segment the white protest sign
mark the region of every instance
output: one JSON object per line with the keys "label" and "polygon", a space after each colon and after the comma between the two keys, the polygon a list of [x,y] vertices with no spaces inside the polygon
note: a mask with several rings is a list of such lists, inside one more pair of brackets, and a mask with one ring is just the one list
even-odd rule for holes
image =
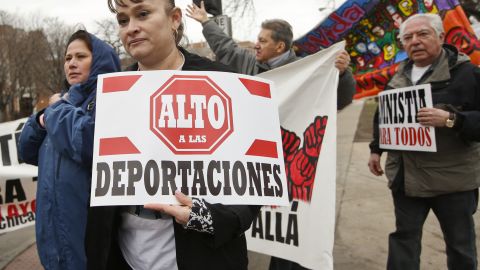
{"label": "white protest sign", "polygon": [[398,150],[415,151],[436,152],[435,128],[424,126],[418,123],[416,115],[421,107],[433,107],[432,102],[431,88],[430,84],[423,84],[414,86],[384,91],[378,94],[379,106],[379,124],[380,148]]}
{"label": "white protest sign", "polygon": [[17,148],[18,138],[23,127],[27,119],[22,119],[0,124],[0,152],[1,156],[0,161],[0,234],[3,233],[16,230],[28,226],[33,225],[35,221],[36,199],[37,175],[38,171],[37,167],[21,163],[18,158],[17,153]]}
{"label": "white protest sign", "polygon": [[276,205],[288,205],[288,199],[278,109],[272,90],[273,85],[267,80],[238,74],[218,72],[156,71],[141,72],[127,72],[101,75],[98,80],[96,119],[91,197],[91,205],[139,205],[151,202],[177,204],[174,193],[177,189],[187,195],[207,199],[210,203]]}
{"label": "white protest sign", "polygon": [[334,242],[335,216],[336,164],[336,153],[337,133],[336,129],[338,70],[334,68],[336,56],[345,47],[345,42],[340,42],[315,54],[289,64],[258,75],[273,81],[280,105],[280,117],[284,147],[284,153],[288,187],[291,203],[289,207],[264,206],[246,234],[249,250],[262,253],[295,262],[308,269],[333,269],[333,258],[332,253]]}

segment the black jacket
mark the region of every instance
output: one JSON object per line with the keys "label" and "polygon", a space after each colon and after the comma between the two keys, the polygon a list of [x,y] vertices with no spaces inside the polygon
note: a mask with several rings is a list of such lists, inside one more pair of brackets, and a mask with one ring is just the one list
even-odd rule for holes
{"label": "black jacket", "polygon": [[[442,53],[420,79],[418,84],[428,83],[431,85],[433,106],[448,111],[456,113],[457,119],[453,128],[441,127],[435,128],[437,152],[397,151],[389,150],[385,168],[386,175],[393,189],[399,188],[397,184],[403,182],[400,187],[404,187],[407,196],[428,197],[475,189],[480,186],[480,167],[478,163],[480,156],[480,68],[471,63],[469,58],[450,45],[444,44]],[[412,61],[408,60],[400,65],[398,71],[388,83],[387,90],[410,86],[412,86],[411,75]],[[378,108],[374,120],[374,138],[370,145],[371,152],[381,154],[383,150],[379,146]]]}
{"label": "black jacket", "polygon": [[[248,263],[246,240],[244,233],[250,226],[253,220],[259,212],[260,206],[207,204],[212,214],[215,235],[185,229],[174,221],[174,229],[178,270],[202,269],[215,270],[246,270]],[[86,249],[88,269],[110,269],[114,270],[130,268],[123,258],[117,242],[117,233],[120,220],[119,215],[120,207],[92,207],[89,212],[86,242]],[[182,70],[197,71],[233,71],[228,67],[198,56],[181,49],[185,57],[185,63]],[[138,70],[138,64],[132,66],[127,70]]]}

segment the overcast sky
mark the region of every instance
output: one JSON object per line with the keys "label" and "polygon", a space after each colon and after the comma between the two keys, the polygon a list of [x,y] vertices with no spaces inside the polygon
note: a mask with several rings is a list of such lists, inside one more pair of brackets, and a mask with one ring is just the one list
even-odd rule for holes
{"label": "overcast sky", "polygon": [[[94,32],[95,21],[114,17],[109,11],[105,0],[0,0],[0,10],[5,10],[9,12],[29,18],[36,15],[46,17],[57,17],[69,24],[74,24],[83,23],[89,31]],[[243,26],[241,29],[234,30],[234,37],[241,40],[255,40],[261,23],[264,19],[279,18],[287,20],[292,24],[295,38],[301,36],[314,27],[329,12],[325,11],[320,12],[318,9],[327,5],[327,0],[254,0],[256,14],[254,14],[255,22],[250,25]],[[204,40],[201,31],[200,24],[187,17],[186,22],[186,33],[191,41],[199,41]],[[177,6],[181,7],[185,13],[185,7],[192,0],[176,0]],[[337,8],[345,0],[335,0]]]}

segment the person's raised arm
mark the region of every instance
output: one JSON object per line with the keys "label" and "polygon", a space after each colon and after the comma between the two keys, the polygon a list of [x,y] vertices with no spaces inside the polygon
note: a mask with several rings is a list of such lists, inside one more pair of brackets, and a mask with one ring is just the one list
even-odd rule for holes
{"label": "person's raised arm", "polygon": [[195,20],[200,23],[204,24],[205,23],[209,20],[208,15],[205,8],[204,3],[204,1],[201,1],[201,6],[199,7],[193,3],[191,4],[193,5],[188,5],[186,10],[187,12],[187,16]]}
{"label": "person's raised arm", "polygon": [[187,16],[201,23],[202,23],[203,28],[202,32],[211,49],[212,49],[216,56],[217,61],[223,64],[234,67],[236,72],[245,74],[248,73],[248,67],[255,65],[256,60],[254,54],[247,49],[239,47],[237,43],[230,37],[212,20],[208,19],[207,13],[205,9],[204,3],[202,0],[200,7],[199,7],[194,4],[188,6],[187,11]]}

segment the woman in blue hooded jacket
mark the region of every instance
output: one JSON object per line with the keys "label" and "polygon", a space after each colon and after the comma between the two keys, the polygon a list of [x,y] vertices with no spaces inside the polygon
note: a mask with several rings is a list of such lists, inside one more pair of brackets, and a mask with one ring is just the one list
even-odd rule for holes
{"label": "woman in blue hooded jacket", "polygon": [[95,119],[95,103],[97,80],[99,74],[120,71],[120,60],[111,47],[86,31],[79,30],[69,38],[66,49],[64,67],[66,78],[66,87],[64,95],[56,94],[51,97],[47,108],[31,116],[27,122],[20,136],[19,145],[19,155],[26,163],[38,166],[39,170],[36,207],[36,236],[38,252],[42,265],[47,269],[86,269],[85,245],[84,244],[90,193],[92,156]]}

